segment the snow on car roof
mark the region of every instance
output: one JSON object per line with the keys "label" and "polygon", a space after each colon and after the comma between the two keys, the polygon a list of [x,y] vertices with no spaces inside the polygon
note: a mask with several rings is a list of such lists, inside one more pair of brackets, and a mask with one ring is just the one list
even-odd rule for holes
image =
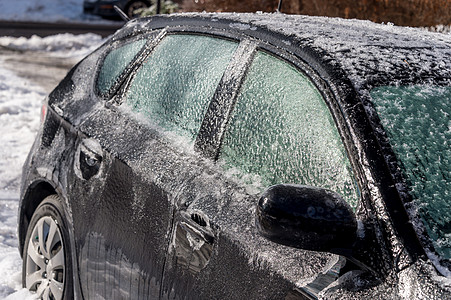
{"label": "snow on car roof", "polygon": [[389,24],[378,24],[368,21],[297,15],[289,15],[278,13],[187,13],[164,16],[160,16],[133,21],[127,25],[132,27],[137,24],[144,27],[157,28],[155,24],[165,20],[178,22],[182,24],[190,19],[196,19],[212,26],[227,26],[232,30],[238,30],[250,35],[257,30],[268,30],[286,37],[290,44],[302,48],[309,48],[315,51],[323,62],[334,65],[339,65],[345,72],[357,90],[367,85],[376,85],[386,83],[432,83],[451,84],[451,35],[424,31],[420,29],[396,26]]}

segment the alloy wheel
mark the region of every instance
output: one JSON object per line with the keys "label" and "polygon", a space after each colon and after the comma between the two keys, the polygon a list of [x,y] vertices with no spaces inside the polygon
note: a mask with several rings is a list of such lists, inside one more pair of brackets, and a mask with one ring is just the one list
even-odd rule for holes
{"label": "alloy wheel", "polygon": [[63,299],[64,292],[65,268],[64,248],[62,236],[60,229],[56,220],[48,216],[44,216],[38,220],[34,227],[29,241],[25,259],[26,259],[26,264],[25,285],[28,290],[35,291],[40,299],[53,299],[58,300]]}

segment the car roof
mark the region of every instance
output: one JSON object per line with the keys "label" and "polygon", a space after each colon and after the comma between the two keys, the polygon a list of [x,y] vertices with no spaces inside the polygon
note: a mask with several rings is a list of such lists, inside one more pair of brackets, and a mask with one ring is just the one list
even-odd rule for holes
{"label": "car roof", "polygon": [[184,14],[162,15],[134,20],[127,24],[120,35],[128,34],[139,31],[147,31],[167,27],[178,27],[184,31],[189,31],[189,27],[203,27],[206,33],[210,30],[215,29],[247,35],[254,38],[273,42],[289,51],[295,49],[312,53],[317,60],[335,70],[339,70],[340,76],[346,76],[358,92],[373,86],[388,84],[430,84],[451,85],[451,35],[429,32],[423,29],[400,27],[389,24],[378,24],[368,21],[297,15],[288,15],[280,13],[186,13]]}

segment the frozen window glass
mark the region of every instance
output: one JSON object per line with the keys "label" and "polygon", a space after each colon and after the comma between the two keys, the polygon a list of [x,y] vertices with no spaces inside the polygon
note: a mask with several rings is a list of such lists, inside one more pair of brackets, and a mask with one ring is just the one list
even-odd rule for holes
{"label": "frozen window glass", "polygon": [[408,182],[411,194],[417,204],[421,218],[437,252],[445,259],[451,259],[451,144],[451,87],[423,86],[385,86],[376,88],[371,91],[371,96],[379,117],[390,141],[392,148],[400,163],[401,170]]}
{"label": "frozen window glass", "polygon": [[198,132],[207,108],[219,82],[237,47],[237,43],[225,40],[205,36],[185,35],[172,35],[165,38],[157,47],[138,71],[126,96],[126,104],[130,106],[136,111],[141,112],[164,129],[183,134],[190,138],[194,139]]}
{"label": "frozen window glass", "polygon": [[240,93],[227,131],[224,138],[220,157],[227,168],[237,168],[245,174],[258,174],[264,187],[276,184],[289,183],[316,186],[330,189],[342,195],[354,209],[358,204],[357,190],[345,150],[331,114],[320,93],[303,74],[286,62],[260,51],[255,58]]}
{"label": "frozen window glass", "polygon": [[99,75],[97,81],[97,87],[99,91],[103,94],[107,92],[113,85],[121,74],[143,47],[147,40],[143,39],[144,40],[139,40],[129,43],[111,51],[106,57],[100,70]]}

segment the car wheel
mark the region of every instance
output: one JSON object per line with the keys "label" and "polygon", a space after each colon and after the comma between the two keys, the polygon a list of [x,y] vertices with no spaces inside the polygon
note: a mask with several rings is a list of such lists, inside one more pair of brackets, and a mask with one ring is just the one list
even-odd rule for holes
{"label": "car wheel", "polygon": [[37,208],[31,219],[26,236],[23,257],[23,267],[22,278],[23,286],[29,290],[37,293],[38,299],[73,299],[73,294],[71,252],[71,248],[66,220],[60,197],[56,195],[50,195]]}
{"label": "car wheel", "polygon": [[126,7],[125,12],[130,19],[134,18],[139,17],[139,14],[136,14],[135,11],[139,9],[149,8],[149,4],[147,2],[139,0],[133,0],[128,3]]}

